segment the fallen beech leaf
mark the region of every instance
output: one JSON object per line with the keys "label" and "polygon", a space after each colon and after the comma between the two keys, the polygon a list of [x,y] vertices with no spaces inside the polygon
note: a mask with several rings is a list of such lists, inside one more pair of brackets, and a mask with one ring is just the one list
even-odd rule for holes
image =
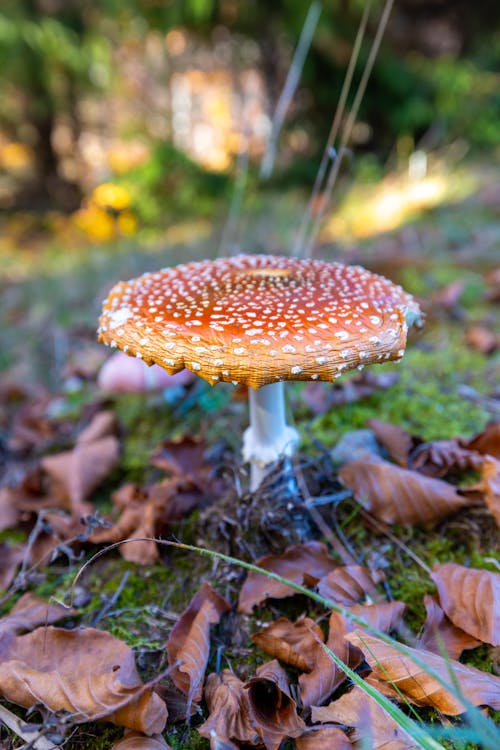
{"label": "fallen beech leaf", "polygon": [[115,434],[116,424],[114,413],[110,411],[101,411],[96,414],[88,425],[80,433],[77,439],[77,444],[87,443],[91,443],[101,438]]}
{"label": "fallen beech leaf", "polygon": [[34,594],[30,592],[26,592],[19,599],[9,613],[0,618],[0,638],[7,634],[15,635],[28,632],[42,625],[49,625],[59,620],[74,614],[74,610],[56,603],[50,603],[38,597]]}
{"label": "fallen beech leaf", "polygon": [[[324,703],[330,696],[345,680],[346,676],[343,670],[337,666],[318,640],[314,669],[307,674],[299,675],[300,696],[302,703],[306,708]],[[353,622],[339,613],[333,612],[330,617],[327,644],[328,648],[345,663],[353,669],[357,668],[361,663],[363,659],[361,651],[347,642],[344,636],[357,627]],[[355,605],[348,608],[350,612],[364,619],[369,625],[384,632],[389,632],[397,627],[401,621],[404,613],[405,605],[401,602],[386,602],[369,605]]]}
{"label": "fallen beech leaf", "polygon": [[182,613],[172,629],[167,644],[168,664],[173,667],[179,661],[179,665],[173,669],[170,676],[176,687],[188,697],[188,714],[191,703],[198,703],[202,697],[202,684],[209,655],[209,645],[210,625],[218,623],[222,614],[230,610],[232,606],[207,583],[205,581],[186,609]]}
{"label": "fallen beech leaf", "polygon": [[345,733],[339,728],[332,725],[324,725],[315,727],[308,727],[303,734],[295,739],[295,744],[296,750],[349,750],[353,747]]}
{"label": "fallen beech leaf", "polygon": [[477,324],[470,327],[467,331],[465,338],[465,340],[468,346],[486,355],[494,353],[500,346],[500,338],[491,330],[484,325]]}
{"label": "fallen beech leaf", "polygon": [[208,676],[205,687],[204,695],[209,711],[209,717],[197,730],[200,735],[209,739],[215,736],[219,743],[234,740],[254,745],[260,743],[260,737],[251,719],[248,693],[243,684],[230,670],[226,669],[220,674],[213,673]]}
{"label": "fallen beech leaf", "polygon": [[0,542],[0,590],[6,590],[15,578],[17,569],[25,556],[26,548],[25,544],[18,544],[12,545],[6,542]]}
{"label": "fallen beech leaf", "polygon": [[483,455],[489,455],[499,460],[500,460],[500,422],[490,422],[483,431],[472,438],[472,439],[465,443],[465,445],[469,450],[473,450]]}
{"label": "fallen beech leaf", "polygon": [[15,488],[3,487],[0,490],[0,531],[17,527],[20,515],[17,502],[18,494]]}
{"label": "fallen beech leaf", "polygon": [[272,623],[263,630],[253,635],[252,638],[257,645],[270,656],[279,660],[297,669],[307,672],[311,671],[315,665],[318,648],[318,642],[324,642],[323,631],[313,620],[307,617],[298,619],[294,624],[286,618],[282,617]]}
{"label": "fallen beech leaf", "polygon": [[135,732],[130,732],[112,746],[111,750],[171,750],[170,746],[168,745],[160,734],[156,734],[152,736],[147,736],[143,734]]}
{"label": "fallen beech leaf", "polygon": [[476,452],[464,447],[459,439],[451,439],[449,440],[442,440],[426,443],[422,443],[410,454],[409,465],[411,469],[435,478],[442,478],[452,470],[464,471],[469,469],[478,470],[481,466],[483,458]]}
{"label": "fallen beech leaf", "polygon": [[445,614],[435,597],[425,594],[424,600],[427,616],[421,633],[416,643],[416,647],[441,655],[443,649],[450,659],[458,659],[464,650],[476,648],[481,642],[454,625]]}
{"label": "fallen beech leaf", "polygon": [[324,597],[331,600],[340,605],[347,606],[357,603],[376,590],[376,584],[385,578],[384,574],[379,571],[371,571],[367,567],[359,565],[350,565],[346,566],[340,566],[336,568],[318,582],[318,592]]}
{"label": "fallen beech leaf", "polygon": [[362,747],[367,747],[373,750],[402,750],[419,747],[407,733],[403,731],[392,717],[381,707],[358,687],[354,687],[350,692],[345,694],[325,707],[313,707],[311,716],[312,722],[332,722],[355,728],[353,740]]}
{"label": "fallen beech leaf", "polygon": [[107,477],[118,461],[119,453],[119,443],[115,436],[106,436],[92,442],[78,442],[72,450],[45,457],[41,462],[42,467],[50,477],[53,483],[53,492],[58,498],[61,506],[68,509],[76,516],[84,516],[92,513],[92,508],[86,501],[94,489]]}
{"label": "fallen beech leaf", "polygon": [[[345,673],[338,667],[324,648],[321,641],[317,641],[315,664],[312,670],[299,676],[300,699],[302,704],[305,708],[324,703],[337,688],[346,678]],[[360,652],[352,647],[346,642],[344,637],[350,627],[347,620],[340,613],[333,612],[330,616],[328,637],[326,642],[329,649],[350,666],[354,668],[358,666],[360,662],[359,658]]]}
{"label": "fallen beech leaf", "polygon": [[406,525],[436,521],[459,510],[470,503],[468,499],[458,494],[452,486],[444,481],[423,476],[415,472],[402,469],[386,461],[355,461],[344,465],[338,474],[341,481],[349,487],[358,501],[378,519],[390,524],[394,523]]}
{"label": "fallen beech leaf", "polygon": [[[350,612],[364,620],[375,629],[385,633],[388,633],[398,628],[402,621],[405,609],[405,602],[395,601],[389,602],[380,602],[372,604],[356,605],[347,608]],[[350,621],[350,630],[359,627]]]}
{"label": "fallen beech leaf", "polygon": [[395,647],[365,632],[357,631],[346,635],[347,640],[362,650],[365,657],[376,678],[382,681],[396,684],[401,693],[414,703],[423,706],[432,706],[444,714],[457,715],[466,711],[466,707],[459,697],[445,688],[412,659],[418,659],[439,675],[447,684],[457,684],[464,698],[474,705],[487,705],[495,709],[500,708],[500,678],[475,668],[464,665],[457,661],[443,658],[428,651],[414,649],[407,647],[408,655],[403,654]]}
{"label": "fallen beech leaf", "polygon": [[408,457],[414,441],[409,433],[399,426],[373,418],[369,420],[367,424],[373,431],[377,439],[386,450],[391,458],[401,467],[407,467],[408,463]]}
{"label": "fallen beech leaf", "polygon": [[[289,547],[282,555],[271,555],[263,557],[256,561],[256,565],[279,575],[301,585],[314,585],[337,566],[328,553],[326,546],[322,543],[313,541]],[[249,572],[240,592],[238,606],[238,611],[247,614],[251,614],[253,606],[261,603],[268,598],[284,598],[297,593],[288,586],[258,573]]]}
{"label": "fallen beech leaf", "polygon": [[482,476],[480,481],[474,485],[470,485],[463,491],[481,491],[484,501],[489,511],[500,528],[500,462],[487,454],[483,460],[481,471]]}
{"label": "fallen beech leaf", "polygon": [[473,569],[452,563],[434,564],[431,576],[437,587],[441,606],[452,623],[474,637],[484,642],[494,645],[500,645],[500,574],[484,570]]}
{"label": "fallen beech leaf", "polygon": [[256,676],[247,683],[251,716],[267,750],[277,750],[284,738],[294,738],[303,734],[306,726],[303,720],[298,716],[296,704],[290,695],[288,679],[283,669],[275,659],[263,665],[256,670]]}
{"label": "fallen beech leaf", "polygon": [[185,475],[197,476],[201,474],[206,475],[210,474],[211,468],[207,463],[204,458],[207,448],[206,444],[200,440],[185,435],[182,439],[175,441],[167,440],[163,442],[155,452],[150,461],[152,465],[166,472],[175,476],[187,476]]}
{"label": "fallen beech leaf", "polygon": [[168,712],[163,701],[142,683],[136,668],[132,650],[124,643],[106,632],[90,628],[83,630],[68,630],[52,627],[41,627],[31,633],[14,637],[0,665],[0,692],[6,699],[26,708],[41,703],[52,711],[66,710],[70,712],[75,723],[103,719],[148,734],[162,732]]}

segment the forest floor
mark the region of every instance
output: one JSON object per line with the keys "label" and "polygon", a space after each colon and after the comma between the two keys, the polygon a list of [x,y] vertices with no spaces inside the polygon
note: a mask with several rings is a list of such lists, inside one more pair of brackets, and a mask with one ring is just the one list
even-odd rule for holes
{"label": "forest floor", "polygon": [[[6,616],[24,591],[69,604],[71,583],[84,562],[105,545],[94,541],[102,529],[75,530],[69,473],[77,471],[75,462],[59,476],[48,459],[73,451],[81,433],[100,413],[112,414],[114,425],[96,440],[116,439],[117,454],[101,477],[91,458],[76,481],[85,486],[78,502],[115,524],[119,515],[115,491],[133,483],[134,503],[143,509],[125,534],[142,535],[147,527],[157,536],[197,545],[253,562],[268,554],[280,555],[290,546],[322,541],[337,565],[350,561],[383,574],[377,596],[404,603],[407,642],[414,642],[426,620],[424,596],[437,592],[432,567],[446,562],[499,575],[498,530],[492,509],[476,498],[454,513],[430,519],[386,519],[356,500],[339,481],[338,470],[359,446],[391,459],[391,450],[384,453],[379,432],[364,433],[373,418],[405,430],[409,456],[426,454],[425,472],[462,491],[485,480],[480,466],[457,461],[457,445],[471,451],[471,438],[500,420],[499,356],[500,244],[500,195],[498,175],[485,166],[471,168],[469,194],[443,200],[427,210],[402,217],[401,225],[378,234],[369,232],[370,215],[362,216],[367,194],[377,195],[374,185],[350,196],[319,248],[318,257],[358,263],[399,283],[416,296],[427,316],[423,330],[411,334],[404,361],[348,375],[336,384],[293,384],[288,387],[288,414],[302,436],[294,467],[302,490],[295,498],[283,468],[255,498],[246,493],[247,476],[240,460],[240,441],[247,419],[245,393],[226,384],[211,388],[202,381],[161,393],[108,395],[97,390],[96,374],[109,353],[94,341],[101,300],[115,281],[172,263],[213,256],[214,239],[204,222],[171,228],[165,238],[122,240],[112,245],[68,247],[61,239],[34,236],[10,226],[15,239],[3,240],[0,327],[0,489],[0,535],[4,564],[0,574],[7,587],[1,602]],[[267,658],[251,636],[278,618],[310,617],[325,624],[326,609],[303,595],[262,601],[250,614],[235,609],[246,572],[237,567],[190,552],[150,544],[127,561],[115,548],[89,564],[78,580],[68,629],[98,627],[133,647],[142,679],[151,679],[165,670],[165,646],[173,627],[205,581],[233,606],[212,629],[207,673],[229,667],[245,682]],[[296,192],[285,197],[265,198],[251,206],[245,222],[253,227],[254,248],[275,253],[287,245]],[[166,676],[157,688],[170,709],[164,736],[171,748],[206,749],[210,744],[196,729],[208,715],[206,702],[199,702],[188,727],[181,695]],[[121,725],[90,722],[73,724],[64,746],[70,750],[110,749],[122,734]],[[461,655],[461,662],[491,675],[499,675],[499,650],[481,638]],[[421,705],[412,711],[425,724],[450,726],[445,710]],[[171,481],[177,489],[177,511],[160,521],[151,488],[172,504]],[[59,553],[51,563],[32,564],[34,551],[56,547]],[[0,729],[0,747],[10,750],[24,744],[16,734]],[[12,700],[4,705],[28,722],[41,721],[37,711],[29,715]],[[339,501],[317,505],[312,515],[307,499],[334,493]],[[71,724],[51,719],[52,734],[68,732]],[[478,747],[477,743],[448,739],[446,747]],[[7,510],[6,489],[17,504],[14,515]],[[348,558],[340,559],[334,539],[340,538]],[[147,506],[155,516],[148,527],[144,516]],[[294,747],[284,730],[284,747]],[[338,226],[348,239],[338,242]],[[425,488],[410,489],[418,499]],[[293,505],[292,519],[283,509]],[[287,673],[296,682],[297,669]]]}

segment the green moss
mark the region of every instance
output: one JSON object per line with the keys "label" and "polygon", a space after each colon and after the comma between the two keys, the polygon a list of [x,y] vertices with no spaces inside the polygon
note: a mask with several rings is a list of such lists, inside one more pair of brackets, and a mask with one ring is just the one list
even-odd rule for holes
{"label": "green moss", "polygon": [[186,727],[185,725],[176,725],[170,728],[166,736],[167,741],[173,750],[185,750],[189,747],[189,750],[207,750],[210,746],[209,741],[204,738],[193,728]]}
{"label": "green moss", "polygon": [[[473,434],[483,428],[489,416],[483,406],[464,398],[458,386],[464,383],[482,393],[488,388],[485,373],[486,357],[463,349],[455,339],[450,339],[446,346],[440,347],[438,340],[430,351],[410,347],[403,361],[398,367],[399,381],[389,389],[377,391],[370,397],[332,409],[312,420],[309,426],[310,435],[328,446],[332,445],[340,435],[350,430],[366,427],[367,420],[374,417],[398,424],[427,440],[443,439]],[[394,365],[372,366],[372,372],[389,373]],[[306,450],[310,446],[311,440],[306,437],[304,441]]]}

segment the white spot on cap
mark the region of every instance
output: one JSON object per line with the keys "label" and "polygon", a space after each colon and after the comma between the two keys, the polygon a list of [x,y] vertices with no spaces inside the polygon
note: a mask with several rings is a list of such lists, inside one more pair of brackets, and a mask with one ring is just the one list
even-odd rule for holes
{"label": "white spot on cap", "polygon": [[201,366],[200,364],[196,362],[192,362],[191,365],[192,369],[195,371],[199,371],[201,370]]}
{"label": "white spot on cap", "polygon": [[[282,351],[286,353],[295,353],[296,351],[295,347],[291,345],[286,345],[282,347]],[[292,371],[293,373],[293,368]]]}
{"label": "white spot on cap", "polygon": [[109,324],[109,328],[113,330],[124,323],[132,317],[133,317],[133,312],[128,308],[121,308],[112,312],[108,316]]}
{"label": "white spot on cap", "polygon": [[349,334],[345,331],[338,331],[333,335],[343,341],[347,340],[349,338]]}
{"label": "white spot on cap", "polygon": [[302,370],[302,368],[298,366],[293,366],[291,369],[291,374],[295,375],[300,373]]}

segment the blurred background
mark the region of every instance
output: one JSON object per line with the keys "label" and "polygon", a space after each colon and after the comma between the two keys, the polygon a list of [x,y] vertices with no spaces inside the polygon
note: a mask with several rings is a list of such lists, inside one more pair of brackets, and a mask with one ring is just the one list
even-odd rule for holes
{"label": "blurred background", "polygon": [[[91,347],[100,301],[114,281],[161,265],[235,250],[289,252],[305,212],[365,5],[361,0],[334,0],[312,3],[319,15],[298,84],[276,139],[273,168],[264,180],[260,169],[272,130],[273,116],[311,5],[300,0],[2,0],[0,12],[0,252],[2,305],[0,368],[26,377],[58,380],[70,357],[93,361],[100,356]],[[400,278],[420,293],[419,280],[405,278],[404,257],[434,255],[437,246],[462,252],[464,268],[484,260],[489,271],[498,241],[500,126],[500,4],[494,0],[397,0],[350,138],[348,152],[333,199],[321,224],[317,243],[318,255],[359,260]],[[373,1],[354,81],[361,78],[383,5]],[[441,206],[456,206],[466,201],[467,212],[436,214]],[[434,291],[451,277],[429,280]],[[425,226],[417,223],[421,216],[433,217]],[[346,118],[352,105],[354,92],[347,101]]]}

